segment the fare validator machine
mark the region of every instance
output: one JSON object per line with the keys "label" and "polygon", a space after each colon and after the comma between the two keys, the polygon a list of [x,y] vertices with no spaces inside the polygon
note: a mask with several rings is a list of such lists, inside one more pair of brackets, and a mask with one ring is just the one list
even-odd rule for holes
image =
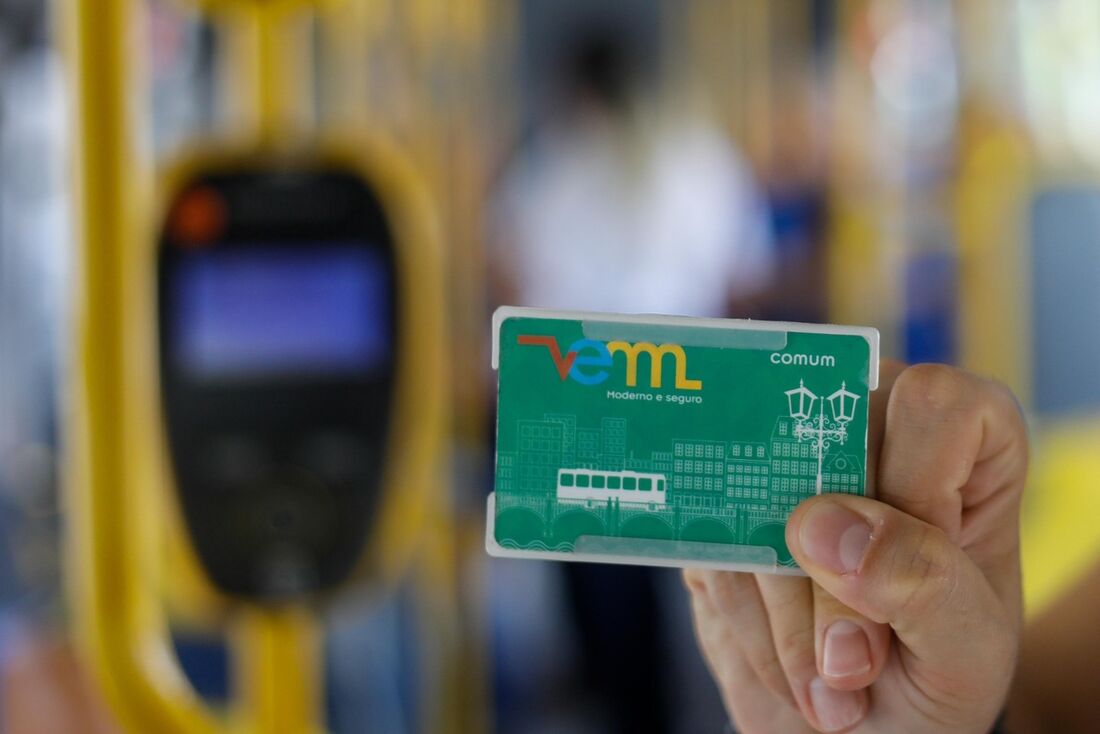
{"label": "fare validator machine", "polygon": [[168,467],[189,544],[214,587],[230,596],[264,604],[316,601],[362,570],[375,582],[392,581],[407,562],[424,525],[443,433],[444,375],[429,376],[443,361],[442,264],[427,196],[405,155],[357,125],[331,131],[311,130],[299,113],[310,106],[308,18],[336,11],[339,5],[322,0],[197,0],[198,5],[233,28],[232,44],[249,59],[229,80],[255,128],[241,141],[206,148],[165,168],[155,253],[159,392]]}
{"label": "fare validator machine", "polygon": [[378,519],[393,418],[399,332],[403,326],[395,237],[384,206],[365,178],[350,168],[327,165],[223,164],[186,179],[167,208],[156,254],[160,384],[167,446],[179,504],[193,547],[214,586],[230,595],[266,602],[306,597],[333,589],[350,576]]}

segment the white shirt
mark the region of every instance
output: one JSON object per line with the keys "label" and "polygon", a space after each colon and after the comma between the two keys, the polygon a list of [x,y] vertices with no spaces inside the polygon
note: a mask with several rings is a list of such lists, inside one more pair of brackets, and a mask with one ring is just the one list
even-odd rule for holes
{"label": "white shirt", "polygon": [[769,285],[773,268],[770,229],[746,167],[722,135],[701,122],[661,127],[634,146],[615,128],[595,123],[581,129],[546,132],[522,157],[506,178],[495,222],[509,234],[497,240],[509,251],[493,253],[509,263],[523,305],[605,311],[663,313],[708,316],[723,315],[730,295],[747,296]]}

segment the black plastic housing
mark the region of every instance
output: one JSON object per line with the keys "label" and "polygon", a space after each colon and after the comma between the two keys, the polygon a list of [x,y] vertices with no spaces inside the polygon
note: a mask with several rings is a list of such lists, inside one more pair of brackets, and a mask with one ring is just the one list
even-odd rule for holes
{"label": "black plastic housing", "polygon": [[[349,577],[362,554],[379,510],[396,372],[397,337],[400,327],[393,234],[380,201],[366,181],[351,171],[334,168],[255,167],[210,171],[191,180],[180,192],[177,201],[200,188],[222,202],[220,228],[214,240],[195,243],[170,227],[171,213],[161,233],[157,259],[160,382],[171,465],[186,526],[199,558],[213,583],[225,593],[262,602],[284,602],[331,590]],[[290,373],[276,369],[221,377],[194,374],[181,360],[174,279],[185,260],[199,250],[206,253],[262,248],[262,252],[290,251],[308,257],[312,247],[320,251],[329,243],[370,249],[386,264],[387,313],[362,313],[362,318],[381,319],[390,345],[387,361],[361,370],[302,369]]]}

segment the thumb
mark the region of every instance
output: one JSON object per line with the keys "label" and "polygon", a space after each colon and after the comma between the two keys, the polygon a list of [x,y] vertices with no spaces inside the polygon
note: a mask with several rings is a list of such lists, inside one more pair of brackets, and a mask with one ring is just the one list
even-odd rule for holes
{"label": "thumb", "polygon": [[880,502],[858,496],[830,495],[808,499],[793,512],[787,527],[787,542],[797,562],[818,584],[844,604],[872,620],[890,625],[906,651],[913,653],[909,662],[925,666],[923,672],[942,682],[952,695],[981,694],[990,692],[975,690],[975,669],[1002,670],[1011,675],[1016,652],[1016,634],[1014,618],[976,564],[938,528]]}

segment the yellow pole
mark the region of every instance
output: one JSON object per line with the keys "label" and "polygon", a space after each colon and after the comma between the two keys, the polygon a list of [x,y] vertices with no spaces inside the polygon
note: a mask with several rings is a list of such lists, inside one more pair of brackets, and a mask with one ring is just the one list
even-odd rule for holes
{"label": "yellow pole", "polygon": [[295,143],[302,134],[307,133],[315,122],[312,77],[312,57],[309,34],[311,14],[307,7],[286,3],[249,2],[218,8],[216,17],[225,36],[227,52],[223,75],[226,91],[224,102],[229,111],[234,133],[242,133],[248,143],[258,143],[273,149],[285,148]]}
{"label": "yellow pole", "polygon": [[[122,724],[130,731],[163,734],[213,734],[229,728],[204,707],[178,668],[148,569],[150,517],[155,514],[149,486],[138,486],[132,466],[146,462],[127,453],[141,429],[140,412],[129,397],[136,389],[132,339],[129,307],[142,305],[141,285],[133,277],[147,258],[139,212],[147,212],[146,188],[137,181],[145,169],[133,153],[127,55],[133,11],[131,0],[71,0],[72,26],[65,35],[72,64],[77,118],[76,177],[77,230],[82,254],[77,304],[79,374],[73,387],[67,479],[72,522],[69,544],[78,639],[90,660],[92,671]],[[317,733],[318,690],[317,631],[307,612],[247,611],[240,636],[246,678],[244,731],[260,733]],[[276,40],[275,17],[259,15],[257,31],[269,58],[256,66],[262,72],[258,120],[265,135],[275,135],[290,101],[274,67],[285,68]]]}
{"label": "yellow pole", "polygon": [[[323,730],[321,711],[322,693],[320,651],[322,633],[315,615],[308,608],[292,607],[269,609],[246,606],[240,612],[232,642],[236,661],[235,674],[240,697],[238,715],[245,731],[260,734],[312,734]],[[236,101],[251,101],[251,114],[242,115],[254,132],[255,142],[273,153],[292,146],[312,121],[313,97],[311,56],[306,10],[287,5],[256,3],[232,11],[230,40],[233,50],[232,64],[226,77]]]}
{"label": "yellow pole", "polygon": [[1026,273],[1027,206],[1032,187],[1030,151],[1024,137],[1008,125],[993,123],[980,131],[970,130],[973,140],[965,141],[954,192],[956,228],[960,252],[959,327],[960,361],[963,366],[980,374],[995,377],[1010,386],[1026,405],[1031,399],[1031,376],[1028,362],[1030,325],[1028,309],[1030,295]]}
{"label": "yellow pole", "polygon": [[142,525],[141,502],[127,478],[127,435],[132,429],[122,408],[127,390],[126,330],[127,260],[135,254],[136,220],[130,213],[139,208],[134,175],[140,170],[129,146],[132,139],[127,95],[132,8],[129,0],[71,0],[69,7],[72,25],[64,35],[71,64],[76,117],[76,231],[81,252],[75,322],[78,334],[67,438],[67,486],[72,520],[69,539],[71,589],[76,609],[77,638],[117,717],[130,731],[188,734],[218,731],[174,664],[165,627],[141,582],[142,536],[134,531]]}
{"label": "yellow pole", "polygon": [[319,720],[322,669],[319,652],[321,631],[314,615],[307,609],[289,607],[272,610],[249,608],[241,612],[235,638],[236,664],[243,710],[247,716],[246,730],[258,734],[316,734],[324,729]]}
{"label": "yellow pole", "polygon": [[961,40],[964,97],[959,121],[958,162],[954,184],[954,221],[959,250],[959,361],[967,369],[1005,381],[1027,406],[1031,400],[1030,348],[1030,293],[1027,269],[1030,201],[1035,187],[1034,150],[1021,122],[1006,111],[1013,108],[1007,97],[1013,88],[1014,74],[987,60],[1006,57],[1005,50],[1020,55],[1014,27],[1024,21],[1016,12],[1004,12],[998,0],[979,0],[956,7],[956,24]]}
{"label": "yellow pole", "polygon": [[828,244],[826,255],[826,286],[829,320],[835,323],[862,323],[875,326],[881,331],[883,354],[900,354],[904,347],[898,326],[902,309],[900,295],[903,291],[901,281],[905,244],[899,233],[904,202],[899,189],[885,181],[874,160],[881,143],[875,120],[855,111],[874,109],[871,78],[846,39],[867,9],[867,0],[842,0],[837,6],[837,50],[828,93],[835,101],[831,106],[830,138]]}
{"label": "yellow pole", "polygon": [[391,0],[346,0],[340,4],[319,8],[318,18],[324,39],[319,50],[324,56],[322,89],[327,117],[323,122],[336,129],[337,134],[353,138],[369,126],[377,128],[384,118],[370,108],[368,97],[370,82],[368,64],[372,53],[385,37],[392,22]]}
{"label": "yellow pole", "polygon": [[312,100],[306,99],[301,84],[303,80],[300,70],[307,62],[306,57],[295,44],[294,31],[289,28],[283,13],[278,10],[258,5],[252,9],[256,31],[256,83],[259,136],[264,142],[269,144],[284,140],[295,117],[296,110],[306,107]]}

